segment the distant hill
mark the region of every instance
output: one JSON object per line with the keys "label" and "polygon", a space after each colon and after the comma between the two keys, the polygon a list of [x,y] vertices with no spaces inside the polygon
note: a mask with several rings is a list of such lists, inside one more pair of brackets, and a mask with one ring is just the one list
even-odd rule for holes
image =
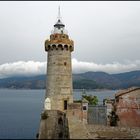
{"label": "distant hill", "polygon": [[20,77],[12,77],[1,79],[0,80],[0,88],[8,88],[23,89],[44,89],[45,87],[45,83],[46,79],[45,75],[37,75],[39,76],[25,77],[26,76]]}
{"label": "distant hill", "polygon": [[[128,88],[134,86],[140,86],[140,71],[131,71],[133,72],[128,72],[116,74],[110,74],[103,72],[89,72],[78,74],[73,74],[73,85],[74,89],[113,89]],[[5,88],[24,89],[44,89],[46,84],[46,76],[44,75],[40,75],[36,76],[28,77],[23,76],[19,77],[12,77],[1,79],[0,80],[0,88]]]}
{"label": "distant hill", "polygon": [[90,80],[94,80],[97,85],[102,88],[108,88],[106,89],[110,88],[108,89],[113,88],[118,88],[120,86],[121,82],[118,78],[116,78],[109,74],[104,72],[85,72],[87,73],[78,74],[74,75],[74,78],[73,79],[77,81],[77,80],[79,77]]}
{"label": "distant hill", "polygon": [[131,71],[133,72],[129,72],[117,74],[112,74],[112,76],[120,80],[121,82],[120,88],[121,86],[121,88],[125,88],[133,86],[140,86],[140,71]]}

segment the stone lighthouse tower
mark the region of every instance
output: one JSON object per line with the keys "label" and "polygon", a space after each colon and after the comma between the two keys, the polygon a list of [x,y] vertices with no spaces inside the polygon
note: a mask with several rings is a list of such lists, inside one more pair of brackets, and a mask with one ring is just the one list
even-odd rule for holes
{"label": "stone lighthouse tower", "polygon": [[45,110],[58,110],[63,111],[67,110],[67,106],[69,103],[73,103],[73,96],[72,77],[72,70],[71,57],[71,53],[74,49],[74,44],[72,40],[70,40],[68,35],[65,29],[65,25],[62,22],[60,15],[60,9],[59,7],[58,18],[56,24],[55,23],[54,28],[50,36],[50,39],[47,39],[45,42],[45,51],[49,52],[48,53],[47,60],[47,74],[46,89],[46,93],[44,107]]}

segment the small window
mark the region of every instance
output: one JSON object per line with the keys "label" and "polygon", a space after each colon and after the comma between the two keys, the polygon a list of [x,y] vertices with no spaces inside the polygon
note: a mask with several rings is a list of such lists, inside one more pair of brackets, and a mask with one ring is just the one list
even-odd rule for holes
{"label": "small window", "polygon": [[64,100],[64,110],[67,110],[67,100]]}
{"label": "small window", "polygon": [[83,106],[83,110],[87,110],[86,106]]}
{"label": "small window", "polygon": [[65,67],[67,64],[65,61],[64,63]]}

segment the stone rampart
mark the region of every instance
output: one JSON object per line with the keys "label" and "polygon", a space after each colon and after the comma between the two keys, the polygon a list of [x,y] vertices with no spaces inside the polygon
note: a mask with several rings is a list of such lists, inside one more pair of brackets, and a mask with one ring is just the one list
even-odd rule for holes
{"label": "stone rampart", "polygon": [[69,134],[68,121],[66,117],[66,114],[63,112],[56,110],[48,110],[44,111],[41,115],[40,127],[39,131],[39,135],[38,139],[67,139],[69,138]]}

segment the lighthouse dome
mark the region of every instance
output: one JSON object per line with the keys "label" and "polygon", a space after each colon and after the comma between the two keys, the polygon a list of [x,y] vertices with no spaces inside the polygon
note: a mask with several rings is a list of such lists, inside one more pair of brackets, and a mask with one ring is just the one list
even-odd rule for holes
{"label": "lighthouse dome", "polygon": [[67,34],[68,33],[66,29],[65,31],[65,26],[62,22],[60,14],[60,8],[59,6],[58,15],[58,19],[56,23],[54,24],[54,28],[51,33],[54,34]]}

